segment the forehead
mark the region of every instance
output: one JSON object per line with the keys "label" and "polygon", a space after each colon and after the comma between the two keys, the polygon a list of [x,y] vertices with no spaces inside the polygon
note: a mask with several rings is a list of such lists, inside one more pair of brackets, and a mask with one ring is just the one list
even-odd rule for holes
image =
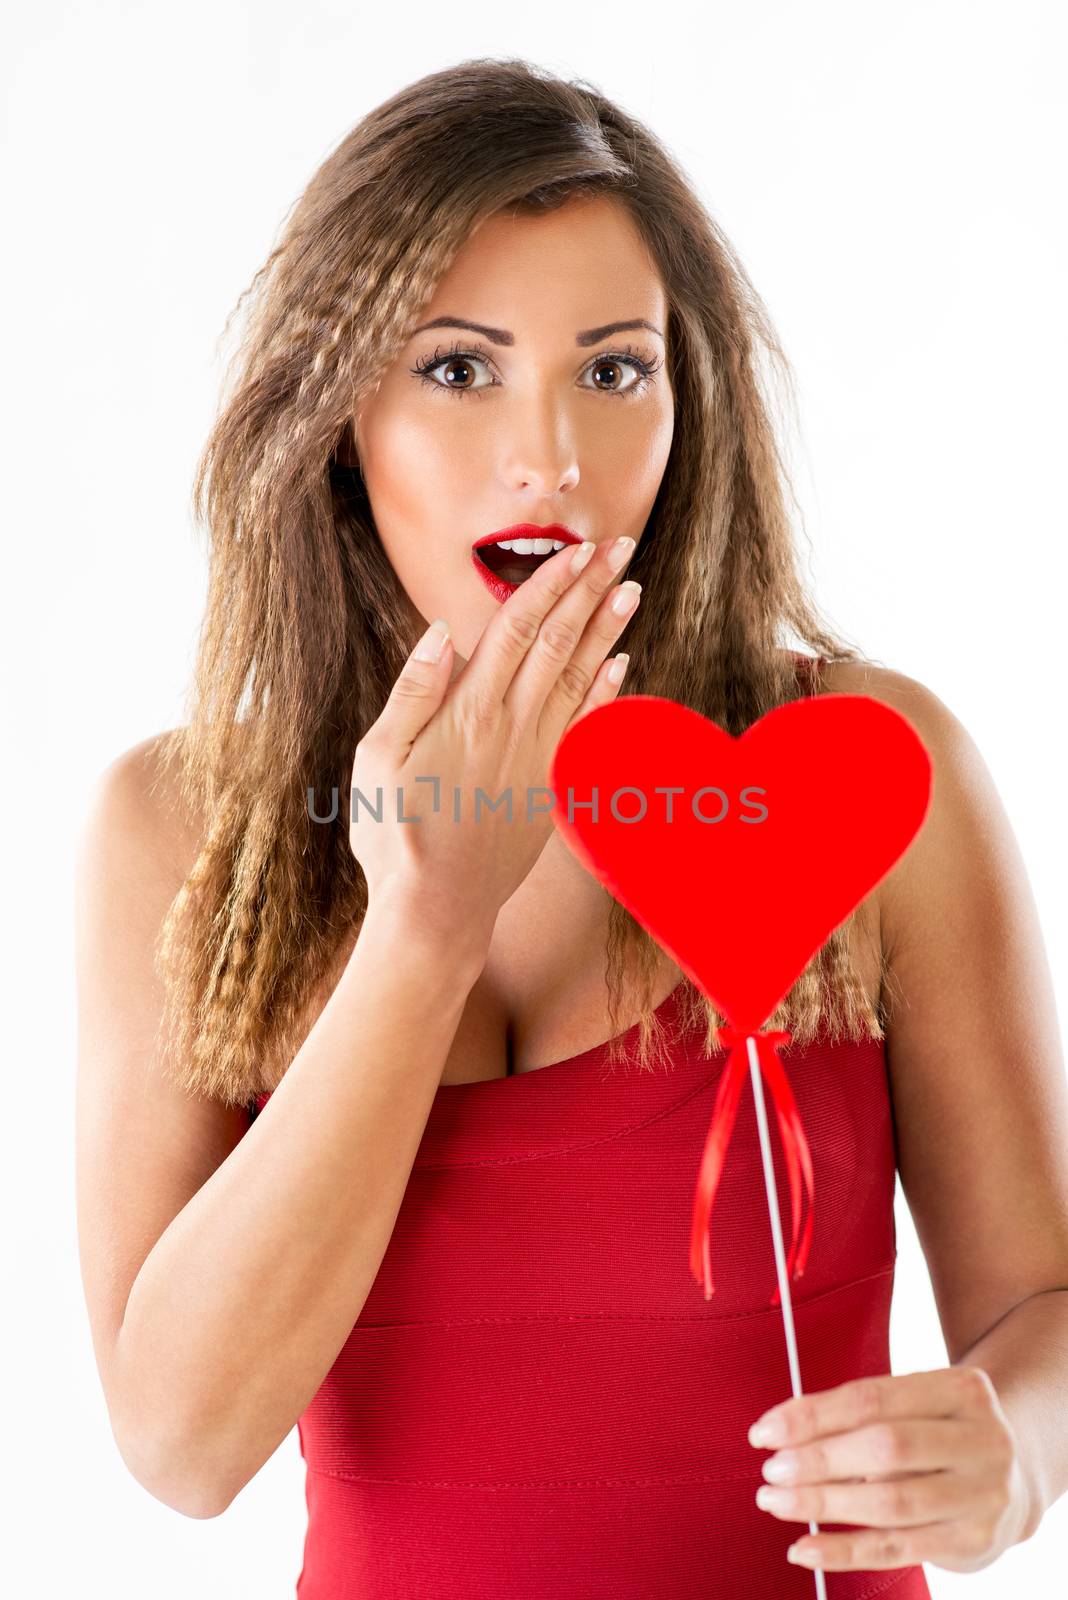
{"label": "forehead", "polygon": [[498,213],[481,224],[466,242],[420,315],[420,322],[444,312],[514,329],[520,341],[524,322],[563,323],[571,338],[575,329],[627,317],[664,318],[667,298],[659,270],[633,218],[621,203],[603,195],[577,195],[553,211],[538,214]]}

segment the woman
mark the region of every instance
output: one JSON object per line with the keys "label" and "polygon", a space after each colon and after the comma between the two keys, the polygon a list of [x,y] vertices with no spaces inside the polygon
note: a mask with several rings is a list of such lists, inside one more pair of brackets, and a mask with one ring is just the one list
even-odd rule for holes
{"label": "woman", "polygon": [[[141,743],[108,766],[83,830],[78,884],[80,1240],[95,1352],[122,1457],[151,1494],[190,1516],[220,1515],[297,1423],[307,1465],[309,1520],[301,1594],[810,1595],[814,1579],[785,1558],[794,1543],[837,1572],[836,1595],[927,1596],[921,1562],[973,1571],[1032,1533],[1068,1478],[1052,1417],[1068,1373],[1068,1114],[1049,976],[1021,857],[986,769],[963,727],[922,684],[863,659],[822,624],[799,579],[759,361],[784,362],[758,297],[728,244],[651,133],[592,89],[514,61],[472,61],[422,79],[367,116],[318,170],[264,269],[231,384],[199,469],[196,506],[212,531],[210,590],[187,725]],[[537,790],[564,730],[621,691],[609,669],[625,641],[630,690],[675,698],[738,734],[774,706],[806,692],[869,693],[910,718],[934,763],[933,806],[910,850],[813,960],[767,1025],[793,1033],[784,1054],[812,1150],[822,1223],[793,1308],[807,1394],[782,1408],[780,1438],[746,1438],[748,1424],[789,1393],[753,1121],[741,1112],[716,1210],[717,1296],[707,1304],[684,1269],[687,1210],[723,1056],[714,1008],[563,846],[545,811],[473,815],[472,796]],[[891,1376],[886,1355],[898,1169],[926,1251],[951,1366]],[[776,1445],[796,1447],[794,1490],[765,1505]],[[514,547],[531,530],[564,548]],[[784,627],[819,661],[783,646]]]}

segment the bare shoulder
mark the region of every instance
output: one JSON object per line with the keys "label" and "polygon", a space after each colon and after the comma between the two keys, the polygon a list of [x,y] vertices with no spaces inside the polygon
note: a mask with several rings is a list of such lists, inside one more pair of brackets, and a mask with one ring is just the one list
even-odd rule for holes
{"label": "bare shoulder", "polygon": [[903,673],[872,662],[861,660],[826,661],[821,673],[822,686],[827,693],[866,694],[891,705],[911,717],[910,708],[915,708],[922,716],[925,700],[941,705],[937,697],[918,680]]}
{"label": "bare shoulder", "polygon": [[150,880],[170,888],[172,897],[185,880],[206,841],[209,824],[202,807],[186,793],[181,778],[180,748],[187,729],[176,726],[153,734],[117,754],[94,776],[78,830],[82,851],[91,842],[98,851],[113,849]]}
{"label": "bare shoulder", "polygon": [[83,842],[94,835],[98,844],[103,842],[99,834],[111,831],[132,848],[148,849],[162,870],[186,875],[198,852],[204,836],[205,819],[182,795],[177,766],[170,758],[184,730],[173,727],[148,737],[116,755],[96,774],[82,820],[81,835]]}
{"label": "bare shoulder", "polygon": [[[938,743],[940,722],[951,715],[941,701],[919,681],[901,672],[864,660],[827,661],[819,674],[822,693],[867,695],[893,708],[906,717],[916,730],[934,761],[933,743]],[[901,894],[903,878],[912,881],[910,853],[906,854],[870,893],[863,904],[875,918],[882,961],[886,961],[891,948],[900,937],[902,920],[915,919],[914,907]]]}
{"label": "bare shoulder", "polygon": [[990,774],[975,743],[964,724],[931,688],[905,673],[864,661],[828,662],[822,675],[825,692],[868,695],[898,711],[910,722],[926,748],[932,767],[932,801],[918,837],[877,887],[884,947],[888,954],[923,937],[925,931],[939,927],[945,893],[959,867],[958,857],[968,841],[984,836],[999,860],[990,861],[1006,872],[1015,868],[1015,847]]}
{"label": "bare shoulder", "polygon": [[937,755],[946,751],[946,746],[966,742],[969,737],[962,723],[936,693],[919,680],[899,671],[866,661],[843,660],[827,662],[821,674],[823,690],[828,693],[861,694],[867,695],[895,709],[911,722],[934,760]]}

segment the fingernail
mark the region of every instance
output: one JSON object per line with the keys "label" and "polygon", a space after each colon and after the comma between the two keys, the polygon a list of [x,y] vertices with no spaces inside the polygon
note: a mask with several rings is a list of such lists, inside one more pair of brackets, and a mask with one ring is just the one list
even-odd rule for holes
{"label": "fingernail", "polygon": [[633,552],[637,542],[632,538],[627,536],[621,536],[614,544],[609,552],[608,559],[610,567],[614,571],[620,568]]}
{"label": "fingernail", "polygon": [[414,659],[423,662],[435,663],[439,660],[449,632],[448,623],[443,619],[436,619],[418,644],[414,652]]}
{"label": "fingernail", "polygon": [[628,580],[617,587],[617,591],[610,603],[612,611],[618,615],[625,615],[634,609],[638,602],[642,585],[632,580]]}
{"label": "fingernail", "polygon": [[796,1456],[791,1452],[786,1451],[775,1455],[765,1460],[762,1466],[762,1473],[769,1482],[784,1483],[791,1481],[796,1474],[798,1465]]}
{"label": "fingernail", "polygon": [[785,1489],[775,1488],[765,1485],[757,1490],[755,1498],[757,1506],[762,1509],[781,1512],[790,1509],[794,1503],[793,1492]]}
{"label": "fingernail", "polygon": [[787,1558],[791,1563],[811,1566],[817,1566],[821,1564],[819,1551],[811,1547],[794,1545],[787,1548]]}
{"label": "fingernail", "polygon": [[630,659],[629,654],[621,653],[615,657],[609,666],[606,675],[610,683],[614,685],[621,683],[626,671]]}
{"label": "fingernail", "polygon": [[759,1421],[752,1426],[748,1433],[749,1442],[755,1447],[776,1447],[785,1441],[785,1434],[781,1421],[777,1419],[772,1418]]}
{"label": "fingernail", "polygon": [[594,541],[584,541],[575,552],[570,563],[571,572],[577,574],[587,565],[594,552],[596,546]]}

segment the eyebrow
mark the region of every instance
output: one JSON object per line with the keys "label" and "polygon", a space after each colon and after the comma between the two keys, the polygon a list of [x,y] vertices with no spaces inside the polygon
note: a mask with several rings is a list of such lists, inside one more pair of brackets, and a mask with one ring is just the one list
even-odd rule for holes
{"label": "eyebrow", "polygon": [[[503,346],[515,345],[515,335],[510,331],[491,327],[469,320],[448,315],[442,315],[413,329],[411,337],[422,331],[442,327],[462,328],[479,333],[492,343]],[[597,343],[614,333],[643,327],[663,340],[663,334],[653,323],[641,318],[610,323],[576,333],[576,345],[583,347]]]}

